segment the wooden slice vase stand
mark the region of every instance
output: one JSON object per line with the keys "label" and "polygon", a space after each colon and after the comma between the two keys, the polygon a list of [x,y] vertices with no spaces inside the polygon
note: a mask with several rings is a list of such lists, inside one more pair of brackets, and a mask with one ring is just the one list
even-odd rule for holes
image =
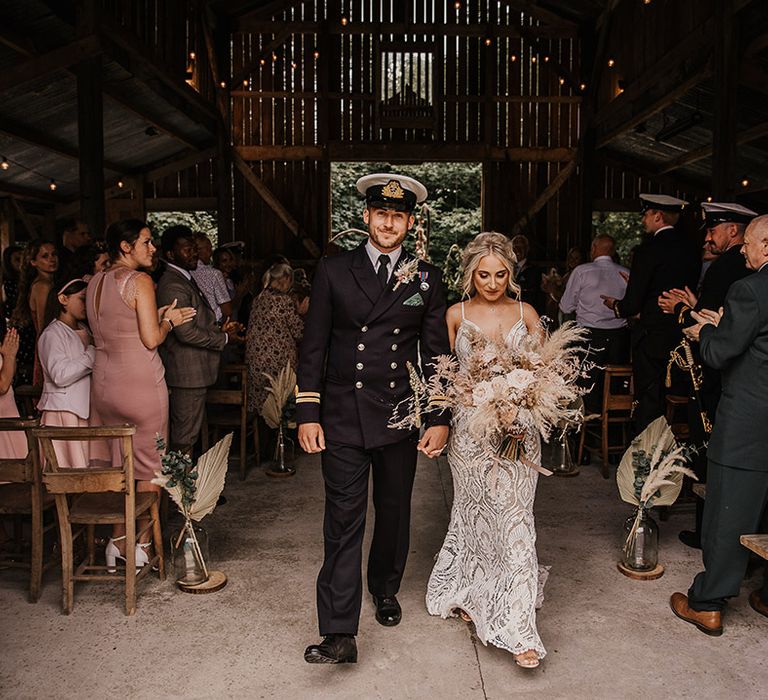
{"label": "wooden slice vase stand", "polygon": [[226,586],[228,580],[226,574],[217,570],[210,570],[208,580],[199,584],[186,584],[181,582],[177,582],[177,587],[182,591],[186,593],[197,594],[203,594],[212,593],[220,590]]}
{"label": "wooden slice vase stand", "polygon": [[647,571],[638,571],[624,566],[620,560],[617,564],[617,568],[619,572],[628,577],[635,580],[641,580],[646,581],[659,579],[664,573],[664,567],[659,563],[655,568]]}

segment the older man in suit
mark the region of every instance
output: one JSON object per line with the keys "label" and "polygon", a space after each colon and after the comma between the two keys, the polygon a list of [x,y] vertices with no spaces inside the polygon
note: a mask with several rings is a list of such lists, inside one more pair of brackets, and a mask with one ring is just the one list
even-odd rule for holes
{"label": "older man in suit", "polygon": [[204,417],[205,398],[208,387],[215,383],[219,369],[221,352],[229,341],[237,338],[237,324],[230,323],[220,329],[216,322],[214,313],[190,274],[197,266],[198,256],[193,232],[187,226],[179,225],[168,228],[162,235],[161,248],[166,268],[159,281],[157,291],[158,305],[162,306],[176,302],[179,307],[193,307],[198,311],[192,322],[174,328],[159,350],[165,369],[165,379],[170,391],[169,400],[170,448],[191,453],[199,435]]}
{"label": "older man in suit", "polygon": [[298,365],[297,419],[301,446],[310,453],[321,453],[326,495],[324,529],[325,559],[317,580],[317,603],[321,643],[306,648],[305,660],[310,663],[354,663],[357,659],[356,641],[362,597],[361,558],[368,498],[369,471],[373,477],[373,498],[376,514],[367,570],[368,589],[376,607],[376,620],[385,627],[399,624],[402,612],[396,597],[404,571],[409,548],[410,503],[418,448],[431,457],[438,455],[447,442],[449,415],[434,416],[420,441],[416,431],[391,429],[387,424],[397,404],[411,395],[408,365],[419,366],[429,376],[433,357],[450,351],[445,317],[446,305],[440,269],[410,256],[400,245],[415,221],[412,212],[417,202],[426,200],[427,190],[414,179],[398,175],[380,174],[363,177],[356,185],[367,199],[363,215],[370,238],[354,250],[321,260],[315,276]]}
{"label": "older man in suit", "polygon": [[[750,269],[757,272],[732,284],[726,297],[724,309],[692,312],[697,324],[685,330],[686,334],[699,341],[702,359],[707,365],[721,370],[723,391],[717,410],[715,425],[708,448],[708,466],[707,495],[703,516],[702,545],[705,570],[696,576],[687,596],[682,593],[673,594],[670,601],[673,613],[712,637],[722,634],[722,613],[728,599],[738,595],[748,560],[748,552],[739,542],[740,535],[758,532],[768,500],[768,439],[765,434],[768,423],[768,247],[768,216],[759,216],[746,229],[742,251]],[[752,592],[749,598],[750,605],[759,613],[768,617],[768,576],[763,587]]]}

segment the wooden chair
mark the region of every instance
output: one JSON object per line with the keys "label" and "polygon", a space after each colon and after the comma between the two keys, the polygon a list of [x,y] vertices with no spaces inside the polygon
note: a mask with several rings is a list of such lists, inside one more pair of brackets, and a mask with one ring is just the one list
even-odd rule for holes
{"label": "wooden chair", "polygon": [[38,415],[36,408],[37,403],[41,396],[42,392],[42,386],[22,385],[13,390],[17,403],[21,403],[22,409],[21,413],[25,416],[33,416]]}
{"label": "wooden chair", "polygon": [[[55,495],[60,533],[62,562],[63,612],[68,615],[73,609],[74,581],[125,581],[125,610],[127,615],[133,615],[136,605],[136,584],[157,565],[161,581],[165,578],[163,547],[159,513],[159,498],[156,492],[135,492],[132,436],[136,433],[134,425],[75,428],[35,428],[30,431],[40,442],[45,459],[43,481],[48,492]],[[92,441],[119,438],[123,456],[122,466],[116,468],[100,469],[67,469],[59,467],[52,441]],[[116,573],[109,573],[105,565],[95,565],[94,532],[96,524],[125,525],[125,566],[117,566]],[[138,573],[135,569],[135,548],[138,537],[152,527],[155,553]],[[74,571],[73,541],[85,531],[87,539],[87,557]],[[136,516],[149,514],[149,524],[136,533]],[[86,526],[80,528],[73,534],[72,525]]]}
{"label": "wooden chair", "polygon": [[[631,420],[633,396],[632,373],[632,365],[606,365],[605,372],[601,413],[594,421],[598,425],[593,429],[589,422],[585,422],[582,427],[578,452],[578,461],[581,461],[586,442],[587,436],[596,438],[601,455],[602,463],[601,473],[606,480],[609,476],[609,454],[624,452],[628,443],[627,427]],[[610,425],[622,425],[622,443],[611,445],[609,441]]]}
{"label": "wooden chair", "polygon": [[258,416],[249,417],[247,407],[247,368],[242,364],[224,366],[221,371],[221,382],[208,390],[206,398],[206,419],[203,424],[202,445],[204,451],[211,447],[210,428],[213,427],[213,442],[217,441],[220,428],[239,430],[240,435],[239,450],[239,479],[244,480],[246,476],[247,462],[247,444],[249,432],[252,435],[256,467],[260,466]]}
{"label": "wooden chair", "polygon": [[665,417],[675,438],[680,441],[688,440],[689,435],[688,412],[689,398],[686,396],[668,394],[666,397],[666,408]]}
{"label": "wooden chair", "polygon": [[0,486],[0,516],[30,517],[31,521],[30,553],[28,559],[21,551],[21,528],[16,526],[16,546],[19,551],[6,554],[0,558],[0,564],[7,567],[26,568],[30,569],[29,600],[34,603],[39,599],[43,572],[55,563],[52,559],[44,564],[43,557],[44,534],[55,527],[55,522],[51,521],[50,525],[44,525],[44,514],[55,507],[54,497],[43,491],[42,485],[40,461],[37,443],[28,430],[37,427],[40,422],[32,419],[2,418],[0,422],[0,431],[26,431],[28,454],[22,459],[0,459],[0,482],[11,482]]}

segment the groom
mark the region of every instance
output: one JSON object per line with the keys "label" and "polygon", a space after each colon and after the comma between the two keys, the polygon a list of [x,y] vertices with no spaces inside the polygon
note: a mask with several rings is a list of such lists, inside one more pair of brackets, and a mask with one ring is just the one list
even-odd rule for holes
{"label": "groom", "polygon": [[404,571],[409,545],[410,503],[418,450],[436,457],[447,443],[449,415],[433,415],[420,441],[417,432],[387,428],[394,407],[411,394],[407,361],[430,376],[432,357],[449,352],[444,291],[439,268],[415,259],[402,248],[402,242],[414,222],[413,208],[428,197],[425,187],[410,177],[379,173],[361,178],[356,185],[367,201],[362,215],[370,238],[354,250],[320,260],[314,280],[298,365],[297,412],[299,443],[307,453],[321,453],[326,499],[324,526],[325,559],[317,580],[318,619],[322,642],[305,649],[305,660],[310,663],[354,663],[357,659],[356,641],[362,597],[361,557],[368,498],[369,470],[373,473],[374,531],[368,560],[367,581],[376,609],[376,620],[387,627],[399,624],[402,612],[396,597]]}

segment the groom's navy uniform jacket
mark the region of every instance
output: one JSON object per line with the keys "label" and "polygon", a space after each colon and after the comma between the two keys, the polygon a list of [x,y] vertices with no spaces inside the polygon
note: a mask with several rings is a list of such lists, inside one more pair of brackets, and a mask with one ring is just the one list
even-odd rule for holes
{"label": "groom's navy uniform jacket", "polygon": [[[315,275],[298,363],[297,418],[298,423],[320,422],[327,440],[371,449],[396,442],[408,436],[406,431],[389,429],[387,425],[396,404],[411,394],[407,362],[417,367],[420,360],[425,377],[431,376],[433,357],[450,352],[445,316],[446,304],[440,269],[420,260],[418,270],[410,281],[397,285],[396,269],[383,291],[363,244],[354,250],[322,259]],[[426,414],[425,424],[450,424],[448,412],[442,415]],[[398,269],[414,257],[403,251],[397,265]]]}
{"label": "groom's navy uniform jacket", "polygon": [[[387,284],[382,288],[364,244],[354,250],[321,260],[314,280],[298,365],[297,416],[298,423],[320,422],[324,431],[327,446],[321,455],[326,495],[324,526],[324,562],[316,583],[320,634],[357,634],[362,598],[362,546],[368,502],[368,482],[372,473],[375,522],[367,569],[368,591],[381,598],[397,594],[409,551],[410,504],[417,459],[417,431],[388,429],[394,407],[411,394],[407,362],[420,366],[427,377],[432,373],[432,357],[450,352],[445,316],[446,306],[440,271],[435,266],[416,260],[403,251]],[[414,272],[412,279],[398,285],[397,270],[409,262]],[[449,424],[448,414],[424,417],[436,424]]]}

